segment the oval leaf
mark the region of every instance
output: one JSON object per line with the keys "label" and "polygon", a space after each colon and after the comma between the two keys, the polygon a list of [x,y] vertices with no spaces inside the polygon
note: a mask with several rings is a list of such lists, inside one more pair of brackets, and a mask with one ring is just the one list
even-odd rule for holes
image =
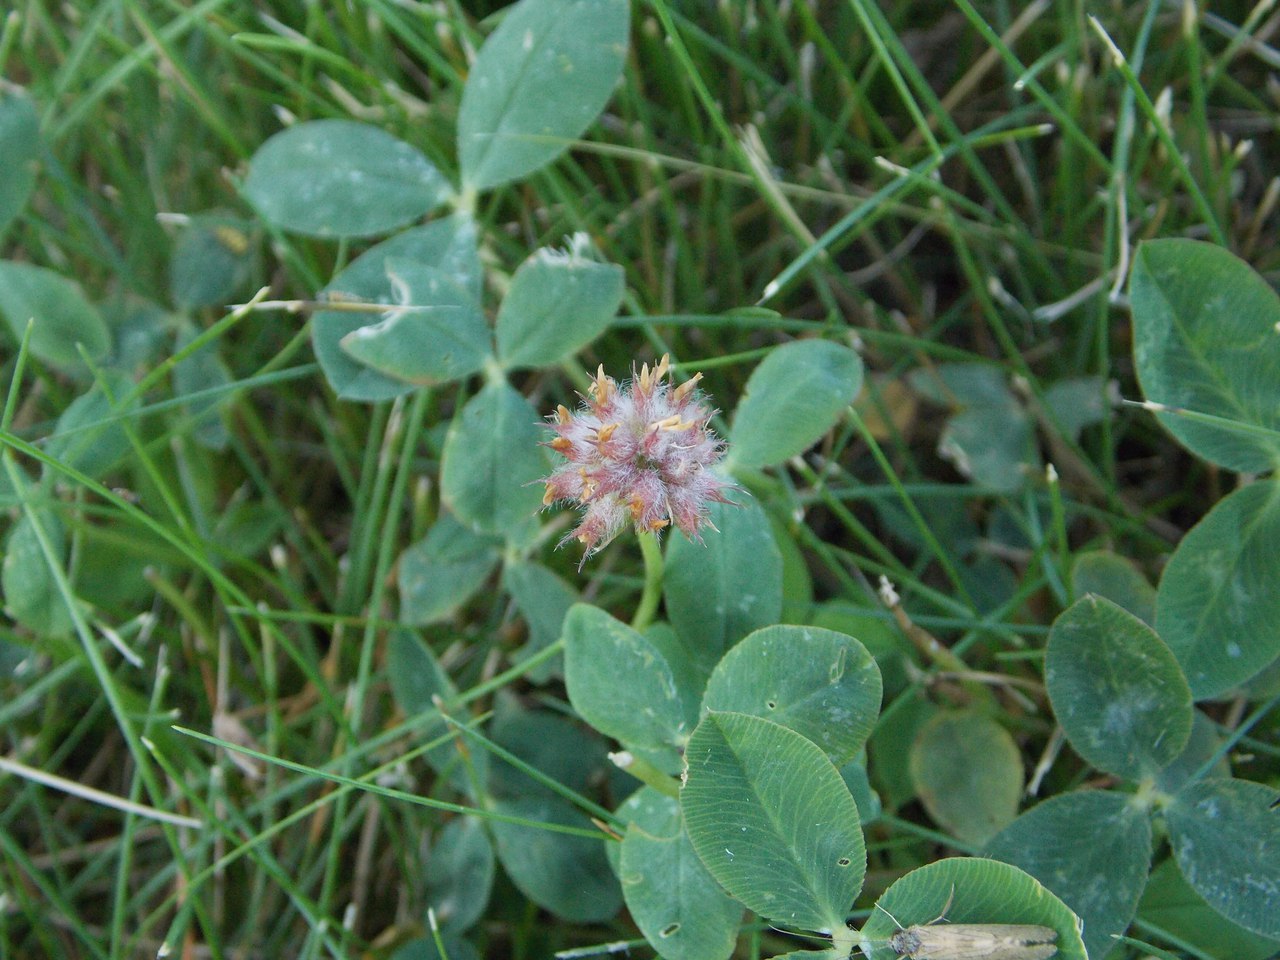
{"label": "oval leaf", "polygon": [[1130,298],[1134,324],[1133,347],[1138,380],[1146,400],[1218,417],[1241,424],[1243,430],[1206,423],[1169,413],[1156,414],[1162,425],[1193,453],[1218,465],[1240,472],[1263,472],[1280,467],[1280,407],[1275,400],[1280,384],[1280,297],[1248,264],[1217,245],[1185,239],[1160,239],[1139,245],[1130,279]]}
{"label": "oval leaf", "polygon": [[911,748],[910,773],[917,795],[933,819],[960,839],[979,845],[984,843],[1015,818],[1023,784],[1023,772],[1020,752],[1008,732],[989,717],[970,711],[947,711],[937,714],[922,726]]}
{"label": "oval leaf", "polygon": [[1009,388],[1005,372],[997,366],[981,363],[948,363],[914,370],[907,379],[913,388],[933,402],[953,410],[939,440],[938,454],[952,463],[961,474],[975,483],[1003,492],[1011,492],[1023,487],[1030,469],[1038,465],[1039,459],[1031,421],[1017,398]]}
{"label": "oval leaf", "polygon": [[1174,859],[1170,858],[1152,871],[1139,907],[1139,918],[1153,924],[1163,932],[1179,939],[1190,956],[1192,951],[1184,945],[1199,949],[1205,957],[1223,957],[1232,960],[1274,960],[1280,953],[1280,940],[1265,938],[1244,929],[1213,909],[1187,883]]}
{"label": "oval leaf", "polygon": [[1244,684],[1240,693],[1246,698],[1252,701],[1266,700],[1280,693],[1280,657]]}
{"label": "oval leaf", "polygon": [[650,749],[681,745],[689,735],[684,725],[685,711],[670,667],[660,652],[641,634],[597,607],[577,603],[567,614],[564,625],[565,655],[565,679],[570,701],[581,716],[595,728],[627,745]]}
{"label": "oval leaf", "polygon": [[[623,801],[614,812],[618,821],[628,828],[635,827],[650,837],[662,839],[672,839],[686,831],[678,799],[650,786],[642,786]],[[615,873],[621,875],[621,843],[607,845],[606,854]],[[741,916],[742,908],[740,903],[737,908]]]}
{"label": "oval leaf", "polygon": [[388,675],[393,695],[399,708],[410,718],[435,709],[434,700],[437,696],[447,701],[456,696],[456,687],[430,648],[413,631],[396,629],[391,632],[388,643]]}
{"label": "oval leaf", "polygon": [[515,273],[496,320],[496,335],[499,358],[505,368],[545,366],[555,363],[589,343],[604,330],[616,314],[624,293],[624,275],[621,266],[584,259],[576,250],[564,252],[543,248],[525,261]]}
{"label": "oval leaf", "polygon": [[447,933],[460,934],[478,922],[487,907],[495,875],[495,856],[484,824],[479,818],[463,817],[449,822],[440,830],[432,844],[425,874],[425,895],[442,930]]}
{"label": "oval leaf", "polygon": [[858,641],[844,634],[815,627],[777,625],[756,630],[730,650],[712,672],[703,702],[703,710],[744,713],[769,719],[803,735],[823,749],[834,764],[841,767],[861,751],[875,724],[882,692],[880,673],[873,658]]}
{"label": "oval leaf", "polygon": [[[613,916],[622,904],[621,890],[604,856],[603,841],[495,820],[491,825],[501,863],[514,884],[531,901],[546,909],[562,920],[581,923],[601,922]],[[586,817],[558,796],[542,795],[494,801],[496,812],[529,820],[581,827],[591,826]]]}
{"label": "oval leaf", "polygon": [[1111,601],[1149,625],[1155,625],[1155,589],[1132,560],[1106,550],[1095,550],[1077,554],[1071,566],[1072,591],[1077,598],[1092,593]]}
{"label": "oval leaf", "polygon": [[404,550],[397,565],[401,622],[412,625],[425,624],[447,619],[479,589],[495,568],[499,559],[496,540],[478,535],[448,514],[443,514],[422,539]]}
{"label": "oval leaf", "polygon": [[782,560],[783,606],[779,619],[786,623],[810,623],[814,598],[813,579],[808,566],[808,562],[799,545],[795,535],[802,522],[797,517],[791,522],[785,522],[775,515],[769,517],[771,530]]}
{"label": "oval leaf", "polygon": [[41,146],[38,116],[33,102],[22,89],[6,84],[0,91],[0,169],[6,172],[0,178],[0,234],[16,218],[25,206],[35,186],[37,160]]}
{"label": "oval leaf", "polygon": [[175,324],[172,315],[157,305],[131,296],[128,300],[118,299],[107,301],[103,306],[103,316],[115,342],[110,362],[115,369],[130,370],[153,366],[161,352],[168,349]]}
{"label": "oval leaf", "polygon": [[997,364],[978,362],[951,362],[917,368],[909,373],[907,379],[912,389],[932,402],[953,409],[962,409],[985,406],[1005,406],[1016,403],[1016,397],[1010,392],[1005,371]]}
{"label": "oval leaf", "polygon": [[879,796],[871,786],[866,766],[866,754],[861,754],[858,758],[840,767],[839,772],[855,801],[863,824],[868,825],[879,819],[884,809]]}
{"label": "oval leaf", "polygon": [[[514,561],[506,564],[503,573],[503,585],[527,627],[528,637],[527,643],[513,654],[513,660],[519,663],[548,647],[561,636],[563,622],[568,611],[578,599],[578,594],[570,584],[546,567],[531,561]],[[561,655],[556,656],[527,671],[525,675],[535,683],[542,683],[554,676],[562,676],[563,672]]]}
{"label": "oval leaf", "polygon": [[774,465],[806,450],[829,430],[861,390],[863,367],[860,357],[847,347],[821,339],[790,342],[772,351],[752,372],[736,410],[729,438],[729,459],[733,465],[750,468]]}
{"label": "oval leaf", "polygon": [[101,374],[101,381],[69,404],[58,419],[56,432],[47,439],[46,451],[52,457],[94,478],[100,478],[120,461],[130,449],[129,440],[118,417],[135,412],[140,407],[140,398],[132,395],[134,382],[123,373],[105,370]]}
{"label": "oval leaf", "polygon": [[520,763],[503,763],[494,767],[494,793],[501,795],[556,795],[547,784],[533,777],[525,767],[536,769],[568,790],[586,794],[592,792],[604,778],[608,749],[605,739],[579,721],[559,712],[525,708],[510,694],[497,699],[490,731],[491,740],[518,758]]}
{"label": "oval leaf", "polygon": [[[402,293],[393,281],[390,267],[401,260],[436,269],[450,278],[468,294],[471,302],[479,302],[482,281],[474,221],[461,213],[399,234],[367,250],[321,290],[320,298],[392,305]],[[358,362],[341,347],[342,340],[356,330],[382,321],[380,312],[320,311],[312,318],[312,345],[330,386],[344,399],[371,402],[388,400],[412,390],[412,385],[391,378]],[[450,302],[456,302],[456,294],[449,289]]]}
{"label": "oval leaf", "polygon": [[885,807],[892,812],[915,799],[917,790],[911,775],[912,746],[924,725],[937,714],[939,708],[919,690],[906,690],[886,707],[868,744],[869,772],[874,786],[883,798]]}
{"label": "oval leaf", "polygon": [[813,625],[845,633],[854,637],[871,653],[881,674],[885,693],[897,694],[910,684],[908,664],[912,662],[914,648],[907,639],[864,598],[852,598],[848,600],[831,600],[819,605],[812,616]]}
{"label": "oval leaf", "polygon": [[[229,398],[232,375],[218,352],[220,344],[216,342],[207,342],[175,364],[173,371],[173,387],[175,399],[194,394],[203,394],[183,405],[196,442],[209,449],[224,450],[229,441],[224,409]],[[176,344],[177,350],[184,350],[199,334],[194,326],[184,323],[179,328]]]}
{"label": "oval leaf", "polygon": [[58,564],[65,566],[67,550],[66,538],[61,520],[49,509],[33,508],[30,513],[24,512],[10,532],[5,544],[3,561],[0,565],[0,586],[3,590],[5,613],[40,637],[67,636],[72,630],[72,618],[65,601],[52,574],[36,529],[36,523],[52,549]]}
{"label": "oval leaf", "polygon": [[1072,792],[1053,797],[1021,815],[993,838],[983,851],[984,855],[1015,865],[1043,883],[1084,921],[1083,940],[1090,957],[1101,960],[1115,945],[1114,935],[1122,934],[1130,925],[1146,883],[1151,859],[1152,833],[1149,815],[1124,794],[1097,790]]}
{"label": "oval leaf", "polygon": [[100,359],[107,351],[111,341],[108,330],[98,310],[86,300],[75,283],[50,270],[24,263],[0,262],[0,308],[16,338],[21,342],[29,320],[34,322],[29,345],[32,354],[63,372],[83,372],[84,366],[78,347],[82,347],[90,359]]}
{"label": "oval leaf", "polygon": [[[672,838],[685,830],[678,800],[650,786],[642,786],[623,801],[615,811],[618,820],[625,825],[635,825],[651,837]],[[607,855],[617,872],[620,868],[621,845],[610,845],[607,849]]]}
{"label": "oval leaf", "polygon": [[777,622],[782,608],[782,557],[773,539],[768,519],[757,503],[744,497],[741,505],[711,504],[710,518],[714,528],[707,531],[704,545],[695,544],[682,537],[673,537],[667,551],[664,578],[664,598],[670,621],[690,647],[695,660],[710,670],[727,648],[753,630]]}
{"label": "oval leaf", "polygon": [[738,713],[711,713],[697,727],[686,751],[687,773],[680,797],[690,840],[709,872],[729,893],[768,920],[811,931],[832,930],[841,925],[862,884],[867,862],[857,806],[838,772],[818,746],[795,732],[767,720]]}
{"label": "oval leaf", "polygon": [[661,956],[669,960],[727,960],[734,950],[743,910],[742,905],[725,894],[700,861],[683,828],[678,801],[645,788],[652,798],[646,805],[644,823],[632,821],[620,846],[618,869],[625,901],[638,926]]}
{"label": "oval leaf", "polygon": [[499,28],[485,41],[467,78],[458,115],[459,160],[466,188],[479,191],[525,176],[560,156],[603,110],[621,74],[628,41],[629,5],[625,0],[523,0],[508,10]]}
{"label": "oval leaf", "polygon": [[[1012,865],[984,858],[949,858],[915,869],[890,886],[860,932],[860,946],[869,960],[894,960],[898,956],[888,945],[889,938],[897,931],[896,922],[906,926],[933,923],[946,909],[946,920],[953,924],[1029,924],[1050,927],[1057,933],[1055,960],[1088,960],[1078,929],[1079,920],[1064,903],[1032,877]],[[979,955],[965,954],[966,960],[983,960]],[[1002,955],[1001,960],[1018,960],[1015,955]]]}
{"label": "oval leaf", "polygon": [[440,172],[415,148],[376,127],[349,120],[331,119],[300,123],[272,136],[254,154],[242,189],[246,198],[264,218],[283,230],[321,237],[362,237],[384,233],[414,221],[443,202],[451,194],[451,187]]}
{"label": "oval leaf", "polygon": [[1021,407],[1014,403],[1004,405],[973,406],[953,415],[948,421],[939,441],[938,454],[952,463],[961,474],[976,484],[1004,493],[1020,490],[1030,473],[1040,463],[1031,422]]}
{"label": "oval leaf", "polygon": [[1170,840],[1178,864],[1190,885],[1215,909],[1244,928],[1271,938],[1280,938],[1280,912],[1275,908],[1280,899],[1280,811],[1271,808],[1277,791],[1262,784],[1235,779],[1210,779],[1191,784],[1178,793],[1164,811]]}
{"label": "oval leaf", "polygon": [[226,214],[206,213],[190,217],[179,234],[169,263],[169,287],[171,300],[180,309],[189,310],[201,307],[222,305],[231,302],[248,280],[254,264],[256,246],[250,232],[250,222]]}
{"label": "oval leaf", "polygon": [[1163,571],[1156,597],[1156,630],[1182,666],[1196,700],[1217,697],[1244,682],[1280,656],[1280,563],[1276,546],[1280,541],[1280,483],[1260,482],[1238,489],[1219,502],[1182,540]]}
{"label": "oval leaf", "polygon": [[1152,776],[1179,756],[1190,734],[1193,716],[1190,688],[1174,656],[1152,629],[1130,613],[1106,599],[1090,595],[1079,600],[1055,619],[1045,653],[1045,676],[1048,695],[1065,735],[1079,755],[1098,769],[1137,781]]}
{"label": "oval leaf", "polygon": [[469,401],[448,429],[442,455],[441,495],[454,514],[481,532],[505,534],[531,523],[541,505],[541,492],[534,484],[550,470],[540,442],[539,416],[527,400],[505,382],[488,384]]}
{"label": "oval leaf", "polygon": [[[1222,742],[1217,725],[1199,710],[1193,710],[1193,722],[1190,735],[1182,751],[1174,761],[1160,771],[1155,780],[1156,789],[1167,794],[1173,794],[1192,781],[1201,779],[1206,776],[1218,778],[1231,776],[1230,762],[1224,752],[1220,750]],[[1205,765],[1213,763],[1206,771]]]}
{"label": "oval leaf", "polygon": [[[436,711],[435,698],[450,702],[457,694],[456,687],[428,645],[413,631],[398,626],[389,634],[387,654],[387,672],[393,696],[398,707],[408,717],[413,718]],[[459,761],[459,753],[454,742],[446,741],[428,751],[426,758],[436,771],[450,773],[461,790],[469,790],[472,785],[468,778],[469,772]],[[448,729],[441,719],[414,728],[424,740],[435,739]],[[478,775],[483,781],[488,755],[479,754],[472,757]]]}
{"label": "oval leaf", "polygon": [[[387,672],[392,692],[397,705],[406,716],[413,718],[436,711],[435,697],[449,702],[458,694],[455,686],[429,646],[416,634],[408,629],[397,627],[391,631],[388,641]],[[428,751],[426,759],[436,771],[449,777],[454,786],[466,793],[474,789],[473,777],[483,783],[487,774],[487,754],[472,754],[469,764],[462,764],[455,742],[448,740]],[[425,741],[440,738],[448,729],[442,720],[433,720],[414,728]]]}
{"label": "oval leaf", "polygon": [[402,258],[389,258],[386,262],[387,275],[392,284],[398,309],[388,311],[383,320],[356,328],[339,340],[341,349],[360,364],[394,379],[424,386],[460,379],[480,370],[490,351],[490,332],[482,312],[466,292],[441,270]]}
{"label": "oval leaf", "polygon": [[701,715],[701,704],[710,669],[702,670],[695,661],[689,647],[668,623],[660,621],[649,626],[644,632],[645,637],[663,656],[670,668],[685,711],[685,729],[691,731],[697,724]]}
{"label": "oval leaf", "polygon": [[1101,377],[1082,377],[1066,379],[1053,383],[1045,390],[1043,399],[1056,424],[1071,441],[1078,441],[1081,433],[1085,428],[1103,422],[1110,414],[1110,405],[1107,382]]}

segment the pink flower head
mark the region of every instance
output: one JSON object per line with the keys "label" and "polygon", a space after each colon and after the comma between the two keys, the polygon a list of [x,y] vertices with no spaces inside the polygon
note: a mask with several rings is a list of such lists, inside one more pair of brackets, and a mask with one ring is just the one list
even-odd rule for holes
{"label": "pink flower head", "polygon": [[621,389],[600,367],[579,410],[573,413],[560,404],[550,426],[557,435],[547,444],[568,459],[546,479],[545,505],[567,500],[585,508],[578,526],[561,541],[561,545],[575,538],[585,545],[583,560],[609,543],[629,520],[638,532],[661,530],[672,523],[694,542],[701,542],[700,527],[711,526],[707,508],[710,501],[729,503],[723,493],[733,485],[710,471],[723,457],[723,444],[707,427],[713,412],[696,389],[701,373],[675,388],[668,381],[669,357],[665,355],[651,370],[647,363]]}

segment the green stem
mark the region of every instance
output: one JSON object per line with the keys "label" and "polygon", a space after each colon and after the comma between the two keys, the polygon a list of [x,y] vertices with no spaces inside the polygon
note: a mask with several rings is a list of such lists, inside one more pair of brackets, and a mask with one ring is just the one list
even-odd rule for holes
{"label": "green stem", "polygon": [[643,593],[632,620],[631,626],[638,631],[642,631],[653,621],[661,595],[663,575],[663,557],[656,535],[651,532],[640,532],[638,536],[645,567],[645,577]]}
{"label": "green stem", "polygon": [[628,751],[609,754],[609,759],[619,768],[664,795],[678,800],[680,786],[678,781],[672,776],[663,772],[652,764]]}
{"label": "green stem", "polygon": [[859,932],[842,923],[832,929],[833,954],[843,957],[852,955],[853,949],[859,945]]}

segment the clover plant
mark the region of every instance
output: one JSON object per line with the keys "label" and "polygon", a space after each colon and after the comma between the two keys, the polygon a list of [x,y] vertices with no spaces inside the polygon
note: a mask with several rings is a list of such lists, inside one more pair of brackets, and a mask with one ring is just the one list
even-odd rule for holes
{"label": "clover plant", "polygon": [[[435,934],[395,946],[394,957],[469,956],[499,875],[536,906],[608,943],[623,929],[667,960],[727,960],[737,952],[889,960],[897,924],[1034,924],[1052,928],[1061,960],[1099,959],[1144,936],[1171,897],[1196,897],[1204,927],[1264,950],[1280,941],[1280,820],[1275,787],[1232,775],[1233,753],[1280,701],[1280,299],[1264,278],[1216,241],[1153,238],[1135,247],[1127,286],[1138,401],[1203,469],[1230,474],[1229,489],[1169,552],[1157,582],[1103,541],[1070,547],[1054,449],[1040,449],[1038,428],[1049,421],[1069,443],[1114,417],[1101,377],[1068,378],[1035,395],[1020,370],[948,356],[863,376],[866,344],[840,323],[794,329],[763,307],[737,312],[764,332],[743,355],[687,357],[660,347],[625,357],[604,343],[623,321],[654,329],[628,294],[628,265],[609,262],[604,234],[573,230],[510,261],[493,241],[500,193],[537,179],[600,117],[627,65],[633,11],[626,0],[519,0],[479,45],[451,114],[456,158],[393,135],[375,122],[334,117],[290,122],[254,150],[236,177],[242,212],[209,211],[191,219],[173,257],[171,300],[183,315],[217,304],[262,268],[251,235],[264,230],[275,261],[328,264],[308,297],[275,303],[262,294],[231,312],[303,318],[321,386],[387,429],[353,486],[375,503],[421,488],[411,536],[359,540],[352,563],[385,575],[348,580],[350,565],[307,571],[351,617],[328,620],[336,647],[362,630],[358,691],[380,666],[404,723],[385,737],[369,728],[363,691],[340,705],[335,662],[289,647],[318,701],[341,720],[330,766],[300,766],[288,756],[297,739],[273,727],[259,743],[219,713],[210,736],[185,717],[169,731],[160,687],[151,705],[133,691],[109,703],[134,751],[180,782],[170,758],[195,742],[237,753],[246,775],[326,781],[341,822],[364,790],[399,808],[431,807],[444,819],[430,838],[402,828],[403,858],[419,861]],[[59,499],[68,485],[131,518],[161,558],[194,556],[198,542],[257,537],[254,516],[225,522],[199,514],[168,529],[103,480],[127,456],[153,463],[133,424],[147,389],[170,373],[192,443],[230,457],[240,450],[220,400],[235,384],[210,332],[173,320],[168,360],[129,310],[107,316],[68,278],[45,266],[0,261],[0,304],[20,357],[5,417],[5,488],[18,506],[5,545],[2,591],[15,628],[65,650],[74,637],[101,673],[103,626],[70,577],[80,542]],[[892,385],[942,409],[937,453],[963,483],[1024,506],[1028,525],[1009,536],[1045,566],[1048,588],[1030,597],[978,554],[1013,517],[994,506],[981,532],[969,513],[921,506],[897,480],[878,441],[899,428],[867,403],[890,396]],[[926,558],[913,568],[872,537],[837,547],[788,506],[798,476],[812,505],[858,529],[860,522],[827,485],[853,444],[893,480],[877,516]],[[77,385],[46,442],[32,444],[10,431],[24,364]],[[219,819],[225,796],[184,800],[211,827],[192,849],[243,852],[250,822],[275,823],[271,798]],[[507,655],[458,680],[469,655],[449,624],[486,601]],[[1,156],[27,171],[37,116],[26,96],[7,93],[0,104]],[[251,601],[217,552],[200,562],[249,650]],[[434,774],[431,797],[402,788],[398,765],[420,756]],[[32,190],[23,172],[0,195],[0,222],[15,218]],[[1228,736],[1205,709],[1227,699],[1242,713]],[[742,369],[742,390],[713,395],[716,369]],[[167,601],[201,616],[186,593],[150,570]],[[1028,609],[1042,614],[1048,633],[1010,627]],[[814,584],[806,554],[830,557],[825,582]],[[1030,788],[1022,755],[1032,744],[1043,751]],[[1043,549],[1046,528],[1062,529],[1060,557]],[[898,188],[931,180],[926,168],[903,172]],[[387,743],[409,740],[412,757],[386,757]],[[193,919],[178,909],[166,950]],[[315,942],[344,955],[323,922]],[[150,804],[173,794],[146,782]],[[933,141],[937,164],[958,149]],[[869,30],[879,15],[855,3]],[[264,626],[273,646],[294,641]],[[238,663],[272,678],[271,664]]]}

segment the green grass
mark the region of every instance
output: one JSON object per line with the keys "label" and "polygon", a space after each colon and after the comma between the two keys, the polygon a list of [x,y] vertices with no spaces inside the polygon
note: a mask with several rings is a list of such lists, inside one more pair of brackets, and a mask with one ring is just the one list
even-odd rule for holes
{"label": "green grass", "polygon": [[[18,2],[0,34],[0,73],[35,98],[45,144],[36,196],[3,238],[3,255],[70,275],[120,326],[146,306],[135,409],[118,419],[123,459],[104,475],[84,476],[44,450],[57,418],[85,387],[24,356],[12,336],[3,355],[9,400],[0,493],[11,516],[58,517],[68,533],[69,555],[54,558],[53,597],[81,597],[65,637],[41,637],[7,619],[0,627],[0,755],[73,782],[201,821],[199,830],[127,814],[15,773],[0,773],[0,958],[185,955],[320,957],[381,956],[425,923],[423,840],[462,795],[421,761],[427,724],[397,711],[386,657],[396,613],[394,560],[437,516],[441,434],[466,391],[432,390],[379,407],[338,402],[313,361],[303,313],[172,308],[168,267],[178,233],[168,216],[245,209],[234,187],[251,153],[289,118],[362,118],[414,144],[445,171],[455,169],[452,131],[468,55],[487,30],[463,3],[247,4],[227,0],[34,3]],[[1214,19],[1184,33],[1180,5],[1041,2],[1013,28],[1018,3],[688,3],[636,2],[626,80],[583,144],[526,183],[483,196],[477,211],[487,263],[507,276],[532,249],[584,230],[627,275],[626,317],[578,359],[617,373],[669,350],[729,410],[763,348],[815,330],[861,345],[869,380],[858,411],[805,461],[758,482],[805,558],[817,600],[864,598],[882,574],[893,580],[919,624],[937,632],[971,668],[1031,675],[1018,661],[1068,599],[1072,556],[1103,545],[1139,562],[1153,579],[1175,540],[1235,481],[1183,453],[1144,410],[1120,406],[1075,439],[1045,400],[1052,385],[1086,376],[1136,399],[1121,278],[1139,238],[1188,234],[1225,243],[1274,281],[1280,268],[1273,174],[1280,166],[1269,48],[1244,4],[1214,4]],[[1007,496],[967,483],[936,451],[945,409],[922,398],[938,363],[986,364],[1009,380],[1036,422],[1038,446],[1062,477]],[[511,657],[525,630],[498,589],[484,591],[447,624],[421,629],[460,691],[452,715],[480,725],[502,693],[567,710],[560,687],[531,684]],[[503,881],[474,939],[489,957],[522,957],[636,937],[634,926],[547,923]],[[236,296],[309,299],[358,248],[268,233],[255,226],[256,270]],[[571,551],[540,557],[625,621],[641,584],[640,552],[624,537],[577,576]],[[911,805],[877,826],[880,848],[937,849],[927,816]],[[517,385],[544,411],[585,382],[578,370],[529,372]],[[1262,719],[1251,776],[1275,779],[1275,716]],[[1018,717],[1031,769],[1050,727],[1043,714]],[[203,341],[219,360],[186,379],[174,367]],[[1209,716],[1229,733],[1241,714],[1214,704]],[[237,757],[190,730],[257,750]],[[135,667],[110,644],[105,627],[140,659]],[[888,855],[869,892],[893,878]]]}

